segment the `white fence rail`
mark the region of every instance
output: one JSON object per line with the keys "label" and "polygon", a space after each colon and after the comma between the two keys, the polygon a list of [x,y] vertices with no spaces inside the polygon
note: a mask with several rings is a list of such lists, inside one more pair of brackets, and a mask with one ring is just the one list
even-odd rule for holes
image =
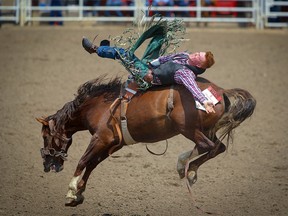
{"label": "white fence rail", "polygon": [[[273,0],[266,0],[268,1],[264,1],[264,5],[263,6],[265,11],[263,12],[264,16],[264,26],[267,27],[288,27],[288,1],[286,0],[279,1]],[[284,11],[283,9],[284,7]]]}
{"label": "white fence rail", "polygon": [[145,14],[147,16],[157,12],[161,13],[169,19],[174,19],[174,17],[181,17],[185,22],[190,23],[196,22],[199,23],[237,23],[240,25],[252,25],[259,29],[265,28],[282,27],[288,27],[288,1],[266,0],[214,0],[214,5],[201,5],[201,0],[190,0],[188,6],[176,6],[178,0],[174,0],[175,4],[172,6],[152,6],[148,12],[147,0],[138,0],[130,1],[130,5],[120,6],[107,6],[103,0],[76,0],[72,1],[66,0],[62,0],[62,6],[50,6],[51,0],[39,0],[41,4],[35,4],[35,1],[29,0],[9,0],[10,4],[0,4],[0,22],[13,22],[22,25],[38,22],[46,22],[62,24],[63,22],[76,21],[80,22],[91,21],[116,22],[130,21],[132,22],[138,20]]}
{"label": "white fence rail", "polygon": [[12,0],[10,1],[10,5],[8,4],[2,5],[2,4],[1,0],[0,1],[0,23],[5,22],[12,22],[16,24],[18,24],[20,20],[19,16],[20,12],[20,0],[12,1]]}

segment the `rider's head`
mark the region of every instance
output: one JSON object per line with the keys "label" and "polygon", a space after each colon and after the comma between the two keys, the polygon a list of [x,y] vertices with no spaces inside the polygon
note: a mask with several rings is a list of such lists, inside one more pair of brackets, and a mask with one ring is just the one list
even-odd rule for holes
{"label": "rider's head", "polygon": [[205,52],[197,52],[189,55],[189,58],[188,63],[193,66],[196,66],[203,69],[209,68],[215,63],[213,53],[209,51]]}

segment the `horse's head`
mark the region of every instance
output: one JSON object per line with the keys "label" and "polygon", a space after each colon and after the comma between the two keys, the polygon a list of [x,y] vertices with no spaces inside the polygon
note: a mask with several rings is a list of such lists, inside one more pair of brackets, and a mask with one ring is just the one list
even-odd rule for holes
{"label": "horse's head", "polygon": [[55,130],[55,124],[54,120],[48,120],[44,118],[35,118],[38,122],[42,123],[42,135],[44,142],[44,147],[40,149],[41,155],[43,159],[44,171],[46,172],[53,171],[58,172],[62,170],[63,170],[64,162],[67,158],[67,152],[68,148],[71,144],[72,140],[71,138],[67,138],[65,134],[62,134],[56,131]]}

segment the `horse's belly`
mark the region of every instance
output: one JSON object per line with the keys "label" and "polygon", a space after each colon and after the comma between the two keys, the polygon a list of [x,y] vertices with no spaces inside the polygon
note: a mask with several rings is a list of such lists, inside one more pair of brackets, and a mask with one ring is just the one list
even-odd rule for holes
{"label": "horse's belly", "polygon": [[176,135],[177,133],[167,115],[167,97],[161,97],[161,95],[157,95],[157,100],[156,98],[146,97],[136,98],[136,100],[132,100],[128,107],[126,115],[127,119],[128,128],[131,135],[136,141],[143,142],[153,142],[163,140],[171,137]]}

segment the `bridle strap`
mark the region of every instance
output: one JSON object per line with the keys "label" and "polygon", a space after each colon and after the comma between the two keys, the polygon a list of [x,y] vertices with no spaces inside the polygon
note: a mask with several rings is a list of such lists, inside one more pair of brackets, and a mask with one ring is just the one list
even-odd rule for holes
{"label": "bridle strap", "polygon": [[57,151],[53,148],[41,148],[40,151],[42,158],[45,159],[45,156],[60,157],[64,160],[67,160],[68,154],[62,151],[62,148],[61,151]]}
{"label": "bridle strap", "polygon": [[63,160],[67,160],[68,154],[66,153],[67,151],[66,149],[69,142],[71,142],[72,138],[67,138],[66,136],[62,135],[59,133],[51,133],[51,131],[50,130],[50,135],[52,138],[56,138],[63,142],[63,144],[60,151],[55,150],[51,145],[53,144],[50,141],[49,143],[47,147],[48,148],[42,148],[40,149],[41,155],[43,159],[47,156],[61,157]]}

